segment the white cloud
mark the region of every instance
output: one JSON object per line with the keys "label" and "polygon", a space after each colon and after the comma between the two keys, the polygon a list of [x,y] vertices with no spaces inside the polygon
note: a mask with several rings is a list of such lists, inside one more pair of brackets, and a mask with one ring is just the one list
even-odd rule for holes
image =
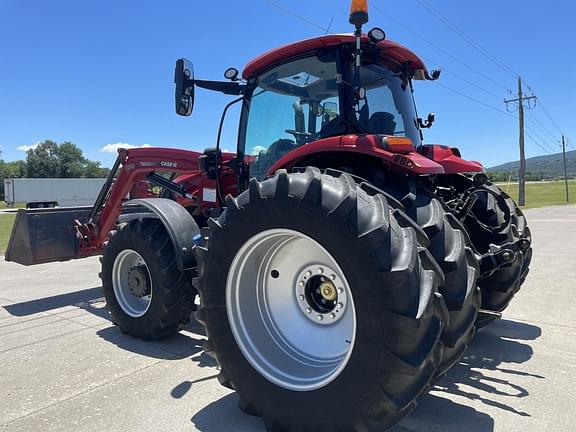
{"label": "white cloud", "polygon": [[27,151],[36,149],[40,143],[41,142],[36,142],[35,144],[27,145],[22,145],[18,147],[17,148],[18,151],[27,152]]}
{"label": "white cloud", "polygon": [[108,144],[101,148],[100,150],[101,152],[110,153],[117,153],[119,149],[125,149],[138,148],[151,147],[151,145],[147,144],[145,144],[138,146],[126,143],[118,142],[119,143],[112,144]]}

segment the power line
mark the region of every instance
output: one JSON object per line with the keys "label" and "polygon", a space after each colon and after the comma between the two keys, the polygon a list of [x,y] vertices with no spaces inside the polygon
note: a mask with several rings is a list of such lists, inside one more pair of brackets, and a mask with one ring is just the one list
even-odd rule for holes
{"label": "power line", "polygon": [[545,107],[540,100],[539,105],[542,109],[543,111],[550,121],[556,128],[562,135],[563,133],[563,131],[562,130],[555,121],[549,113]]}
{"label": "power line", "polygon": [[[434,16],[462,39],[476,50],[503,70],[514,77],[518,77],[519,75],[516,71],[496,57],[467,34],[450,21],[446,16],[433,6],[426,0],[415,0],[421,5],[430,13]],[[556,129],[562,134],[563,131],[545,107],[539,98],[539,105],[541,106],[544,113]],[[549,136],[555,136],[535,118],[534,119]],[[529,90],[532,91],[531,87],[527,85]]]}
{"label": "power line", "polygon": [[[546,108],[543,103],[541,98],[539,98],[539,100],[538,104],[542,109],[544,113],[549,120],[552,125],[561,133],[559,134],[563,134],[563,131],[556,122],[552,116],[551,116]],[[525,82],[526,85],[531,92],[532,90],[531,86],[527,83]]]}
{"label": "power line", "polygon": [[[454,25],[440,12],[424,0],[416,0],[421,4],[440,20],[460,36],[477,50],[497,64],[508,73],[514,76],[518,75],[514,70],[502,62],[475,41],[465,33]],[[462,61],[403,23],[385,12],[379,7],[373,5],[374,10],[414,35],[418,38],[475,73],[487,80],[511,93],[507,86],[497,81],[467,64]],[[499,99],[500,97],[491,91],[460,75],[443,67],[440,63],[432,59],[420,56],[427,61],[436,64],[447,73],[464,82],[491,96]],[[451,91],[493,110],[503,113],[505,113],[470,96],[443,85],[447,90]],[[548,112],[539,98],[539,104],[552,124],[562,133],[562,130]],[[327,0],[321,0],[326,4],[343,14],[347,14],[344,10],[336,6]],[[534,121],[550,136],[555,136],[551,132],[538,121],[538,119],[531,115]],[[530,90],[531,86],[527,85]]]}
{"label": "power line", "polygon": [[508,86],[505,85],[471,66],[449,52],[432,42],[428,38],[421,35],[417,32],[404,24],[404,23],[383,11],[382,9],[377,6],[372,5],[371,7],[385,17],[398,25],[402,27],[407,31],[411,33],[423,41],[436,49],[468,69],[481,76],[485,79],[500,87],[504,88],[505,90],[510,91]]}
{"label": "power line", "polygon": [[551,154],[549,150],[548,150],[543,146],[527,132],[525,132],[525,135],[539,147],[546,153],[549,154]]}
{"label": "power line", "polygon": [[[386,13],[377,7],[373,6],[375,10],[404,28],[407,31],[413,34],[430,45],[444,53],[473,71],[480,74],[480,75],[507,90],[507,87],[493,80],[489,77],[477,71],[477,70],[462,62],[458,59],[452,56],[444,50],[431,42],[426,38]],[[443,70],[443,72],[447,73],[468,84],[480,90],[485,93],[498,99],[502,97],[475,83],[451,70],[447,69],[438,62],[430,58],[420,55],[421,58],[428,62],[436,65]],[[347,12],[339,7],[333,4],[328,0],[321,0],[327,5],[346,16]]]}
{"label": "power line", "polygon": [[534,135],[545,145],[554,152],[556,152],[556,151],[552,145],[550,144],[539,135],[532,127],[527,124],[525,124],[526,129],[530,130],[530,132]]}
{"label": "power line", "polygon": [[324,27],[302,16],[283,6],[278,4],[271,0],[262,0],[266,3],[284,12],[285,13],[294,17],[301,21],[306,23],[322,31],[326,34],[331,34],[329,28]]}
{"label": "power line", "polygon": [[421,58],[428,62],[436,65],[441,68],[443,72],[447,73],[464,82],[499,100],[501,100],[501,96],[494,93],[460,75],[456,73],[451,70],[446,69],[437,62],[428,57],[420,55]]}
{"label": "power line", "polygon": [[[485,107],[505,115],[517,118],[516,116],[487,104],[475,98],[457,90],[451,88],[438,82],[434,82],[439,86],[470,100]],[[324,31],[329,30],[324,28],[316,23],[311,21],[276,3],[271,0],[262,0],[284,12],[306,23]],[[407,30],[413,33],[421,39],[426,41],[433,46],[437,46],[428,41],[422,36],[400,23],[377,7],[374,8],[383,15],[396,22]],[[451,72],[451,74],[493,96],[499,98],[498,96],[455,73]],[[345,15],[347,13],[340,8],[332,4],[328,0],[323,0],[324,2]],[[477,71],[454,57],[458,61],[472,70],[477,72]],[[433,63],[439,64],[431,59],[427,59]],[[438,47],[437,47],[438,50],[445,51]]]}
{"label": "power line", "polygon": [[463,40],[481,54],[499,67],[505,72],[516,78],[519,74],[517,73],[511,68],[501,61],[478,43],[463,31],[461,30],[455,25],[444,15],[425,0],[415,0],[426,9],[441,22],[456,34]]}
{"label": "power line", "polygon": [[533,115],[531,111],[528,111],[529,115],[537,126],[539,127],[541,131],[547,135],[555,140],[556,140],[556,138],[552,132],[544,126],[534,114]]}
{"label": "power line", "polygon": [[478,104],[497,112],[511,117],[516,119],[518,117],[506,111],[502,110],[490,105],[483,102],[471,96],[459,91],[438,82],[435,82],[435,84],[443,88],[461,96],[470,100]]}

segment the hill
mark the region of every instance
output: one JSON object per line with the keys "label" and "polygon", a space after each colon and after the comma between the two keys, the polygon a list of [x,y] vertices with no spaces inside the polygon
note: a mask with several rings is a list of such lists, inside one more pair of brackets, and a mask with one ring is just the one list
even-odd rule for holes
{"label": "hill", "polygon": [[[554,179],[563,178],[564,174],[562,153],[528,158],[526,164],[527,180]],[[505,176],[506,180],[512,173],[512,179],[517,179],[519,166],[519,161],[514,161],[486,169],[494,177],[498,177]],[[567,152],[566,153],[567,167],[568,177],[572,178],[576,177],[576,150]]]}

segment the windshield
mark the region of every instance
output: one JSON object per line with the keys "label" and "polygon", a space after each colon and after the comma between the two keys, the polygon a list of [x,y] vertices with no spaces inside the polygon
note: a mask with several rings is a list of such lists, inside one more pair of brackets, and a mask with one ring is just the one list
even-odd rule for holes
{"label": "windshield", "polygon": [[416,146],[420,144],[420,135],[416,123],[416,113],[408,80],[402,80],[401,75],[371,61],[360,68],[360,83],[366,91],[366,97],[355,106],[350,102],[352,89],[350,69],[342,75],[337,66],[336,56],[340,54],[333,51],[321,51],[316,55],[298,59],[282,64],[260,75],[253,84],[248,110],[243,114],[245,121],[244,154],[252,157],[250,165],[250,176],[262,179],[273,165],[286,154],[304,144],[324,138],[341,135],[363,133],[408,136]]}
{"label": "windshield", "polygon": [[403,81],[397,74],[384,67],[373,64],[361,66],[360,75],[361,86],[366,90],[366,96],[364,100],[360,101],[356,110],[356,118],[362,131],[366,133],[405,136],[410,138],[416,146],[420,144],[420,137],[416,121],[417,117],[410,87],[408,83]]}
{"label": "windshield", "polygon": [[315,56],[301,59],[281,65],[269,71],[258,78],[256,87],[253,91],[250,103],[250,112],[246,127],[245,153],[255,157],[250,166],[250,173],[253,177],[264,178],[269,168],[284,155],[297,147],[325,136],[334,135],[333,128],[338,128],[340,115],[336,63],[334,57],[325,61]]}

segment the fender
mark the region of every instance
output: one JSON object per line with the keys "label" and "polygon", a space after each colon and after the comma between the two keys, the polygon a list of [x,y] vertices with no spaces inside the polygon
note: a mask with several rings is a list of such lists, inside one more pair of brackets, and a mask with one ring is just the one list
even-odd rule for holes
{"label": "fender", "polygon": [[309,156],[325,153],[344,152],[361,153],[378,159],[395,170],[407,174],[420,175],[445,174],[444,168],[438,163],[414,151],[407,151],[404,147],[402,152],[393,152],[382,144],[386,137],[381,135],[346,135],[323,139],[306,144],[290,152],[277,161],[266,174],[271,175],[279,169],[290,169],[294,167],[302,160]]}
{"label": "fender", "polygon": [[153,198],[151,199],[136,199],[127,202],[123,207],[144,207],[152,212],[164,225],[172,241],[175,251],[179,270],[183,271],[190,270],[196,267],[196,261],[193,251],[195,244],[195,237],[200,234],[200,230],[192,216],[188,213],[186,209],[179,204],[171,200],[162,198]]}
{"label": "fender", "polygon": [[426,157],[434,161],[443,166],[446,174],[470,173],[475,172],[486,172],[483,166],[480,162],[472,161],[468,161],[461,158],[460,152],[457,148],[440,145],[424,145],[419,148],[419,152]]}

